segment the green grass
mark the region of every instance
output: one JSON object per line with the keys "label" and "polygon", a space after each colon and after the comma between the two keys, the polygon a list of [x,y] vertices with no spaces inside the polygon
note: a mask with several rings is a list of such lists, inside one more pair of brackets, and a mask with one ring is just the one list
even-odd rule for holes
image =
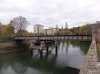
{"label": "green grass", "polygon": [[12,43],[0,43],[0,47],[5,47],[14,46],[14,44]]}

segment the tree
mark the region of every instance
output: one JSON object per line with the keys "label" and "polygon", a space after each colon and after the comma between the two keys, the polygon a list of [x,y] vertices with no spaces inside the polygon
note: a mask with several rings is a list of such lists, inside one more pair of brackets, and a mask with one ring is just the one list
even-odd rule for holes
{"label": "tree", "polygon": [[26,29],[29,24],[26,18],[22,16],[17,16],[19,17],[12,18],[14,19],[10,21],[10,25],[14,28],[15,31],[24,30]]}
{"label": "tree", "polygon": [[80,34],[87,35],[91,35],[92,33],[92,24],[87,24],[85,25],[81,27],[80,26],[79,32]]}
{"label": "tree", "polygon": [[91,35],[92,33],[92,24],[88,24],[78,27],[74,27],[69,30],[73,33],[71,34],[78,35]]}
{"label": "tree", "polygon": [[1,21],[0,24],[1,25],[2,25]]}
{"label": "tree", "polygon": [[23,35],[21,36],[26,36],[30,33],[28,31],[24,30],[18,30],[16,34],[18,36]]}
{"label": "tree", "polygon": [[6,28],[8,35],[7,33],[8,37],[13,37],[14,33],[14,28],[10,25],[8,23],[7,28],[7,30]]}
{"label": "tree", "polygon": [[9,41],[9,38],[11,38],[14,31],[12,29],[9,25],[0,25],[0,42],[5,42]]}
{"label": "tree", "polygon": [[0,22],[0,40],[2,37],[2,33],[1,26],[2,24]]}

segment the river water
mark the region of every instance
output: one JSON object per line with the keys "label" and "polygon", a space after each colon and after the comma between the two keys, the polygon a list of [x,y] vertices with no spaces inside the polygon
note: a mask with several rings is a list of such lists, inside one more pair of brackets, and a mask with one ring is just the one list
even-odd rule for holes
{"label": "river water", "polygon": [[48,55],[47,56],[45,51],[42,53],[44,53],[42,58],[41,59],[37,50],[32,51],[34,52],[33,53],[32,55],[31,53],[27,51],[28,52],[24,52],[10,53],[0,54],[0,74],[79,74],[79,71],[87,52],[90,44],[90,42],[83,42],[73,41],[71,42],[63,41],[58,43],[58,52],[59,53],[55,54],[55,48],[51,47],[48,49],[51,50],[51,53]]}

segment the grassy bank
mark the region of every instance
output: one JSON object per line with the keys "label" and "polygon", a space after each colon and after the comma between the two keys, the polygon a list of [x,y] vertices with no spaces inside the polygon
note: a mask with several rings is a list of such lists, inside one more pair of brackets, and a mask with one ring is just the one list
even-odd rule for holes
{"label": "grassy bank", "polygon": [[0,43],[0,47],[6,47],[11,46],[15,46],[15,44],[13,43]]}
{"label": "grassy bank", "polygon": [[18,48],[14,43],[0,43],[0,53],[2,53],[13,52],[17,51],[17,47]]}
{"label": "grassy bank", "polygon": [[24,51],[28,49],[29,45],[27,44],[21,44],[9,43],[0,43],[0,53],[2,53],[15,52]]}

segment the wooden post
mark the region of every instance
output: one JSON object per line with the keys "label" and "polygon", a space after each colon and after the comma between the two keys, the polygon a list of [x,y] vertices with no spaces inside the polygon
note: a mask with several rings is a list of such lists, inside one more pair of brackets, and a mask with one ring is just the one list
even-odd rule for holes
{"label": "wooden post", "polygon": [[56,44],[55,48],[56,56],[58,53],[58,49]]}
{"label": "wooden post", "polygon": [[47,53],[45,54],[49,54],[49,50],[47,45],[46,47],[46,51]]}
{"label": "wooden post", "polygon": [[33,51],[31,47],[30,53],[31,51],[31,56],[33,56]]}
{"label": "wooden post", "polygon": [[41,41],[40,52],[40,57],[42,60],[43,56],[43,43]]}
{"label": "wooden post", "polygon": [[41,48],[40,53],[40,57],[42,60],[43,56],[43,50]]}
{"label": "wooden post", "polygon": [[57,56],[58,50],[57,45],[57,41],[55,41],[55,52]]}

